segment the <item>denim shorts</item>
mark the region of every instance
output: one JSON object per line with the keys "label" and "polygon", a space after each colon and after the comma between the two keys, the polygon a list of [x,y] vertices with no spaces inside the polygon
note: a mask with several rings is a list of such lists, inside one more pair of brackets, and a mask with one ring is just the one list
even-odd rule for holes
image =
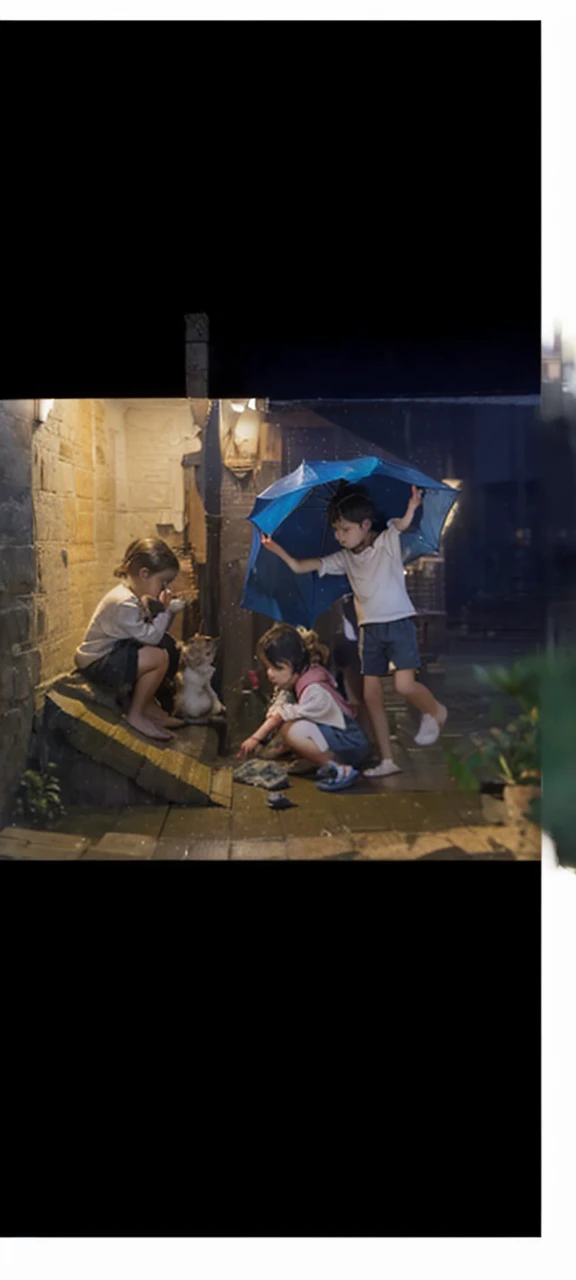
{"label": "denim shorts", "polygon": [[345,728],[341,729],[321,723],[318,727],[325,739],[331,752],[336,756],[339,763],[351,765],[356,768],[363,763],[371,752],[372,748],[360,726],[355,719],[345,714]]}
{"label": "denim shorts", "polygon": [[411,617],[384,623],[367,623],[360,626],[359,647],[363,675],[384,676],[387,672],[391,660],[397,670],[419,669],[421,662],[415,624]]}

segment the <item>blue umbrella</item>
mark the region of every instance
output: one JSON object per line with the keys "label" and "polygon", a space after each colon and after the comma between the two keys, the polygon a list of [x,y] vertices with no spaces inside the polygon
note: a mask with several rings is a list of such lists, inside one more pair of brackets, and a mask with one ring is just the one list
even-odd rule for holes
{"label": "blue umbrella", "polygon": [[272,536],[295,558],[324,557],[340,550],[327,516],[327,508],[342,482],[361,487],[371,498],[375,513],[374,528],[382,530],[389,519],[404,516],[413,484],[425,490],[423,502],[416,512],[410,529],[401,534],[402,557],[405,564],[424,554],[438,554],[442,528],[449,512],[458,495],[454,489],[401,462],[370,457],[361,457],[353,460],[308,463],[304,461],[295,471],[276,482],[258,496],[249,518],[254,527],[241,607],[296,625],[312,626],[317,618],[338,599],[352,590],[346,575],[295,574],[276,556],[261,545],[260,532]]}

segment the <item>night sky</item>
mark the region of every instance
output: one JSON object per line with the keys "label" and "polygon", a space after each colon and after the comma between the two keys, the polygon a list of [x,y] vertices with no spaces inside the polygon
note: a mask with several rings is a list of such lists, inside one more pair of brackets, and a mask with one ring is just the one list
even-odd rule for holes
{"label": "night sky", "polygon": [[[211,325],[211,394],[282,397],[537,393],[540,373],[540,32],[539,22],[309,23],[303,42],[298,23],[259,23],[263,50],[248,87],[238,70],[253,59],[251,23],[236,23],[233,41],[223,41],[221,23],[185,24],[139,23],[141,62],[154,61],[154,93],[130,82],[131,26],[115,22],[112,42],[105,23],[92,25],[87,49],[84,24],[68,24],[83,41],[83,54],[43,92],[46,59],[58,55],[55,24],[11,23],[5,27],[5,61],[30,65],[28,106],[35,110],[35,144],[46,149],[31,166],[26,148],[4,158],[11,177],[3,207],[5,258],[3,281],[2,394],[8,398],[35,396],[184,396],[184,315],[206,311]],[[108,68],[115,94],[85,97],[91,59]],[[57,149],[67,136],[72,102],[83,104],[83,143],[75,153]]]}

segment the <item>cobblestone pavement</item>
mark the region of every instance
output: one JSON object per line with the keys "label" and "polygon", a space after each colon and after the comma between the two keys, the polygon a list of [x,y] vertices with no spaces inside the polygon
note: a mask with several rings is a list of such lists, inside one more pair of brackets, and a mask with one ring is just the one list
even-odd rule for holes
{"label": "cobblestone pavement", "polygon": [[94,811],[77,808],[60,821],[58,829],[49,833],[8,827],[0,832],[0,858],[44,860],[319,860],[400,860],[445,859],[532,860],[540,858],[540,831],[535,825],[511,826],[502,821],[488,820],[480,795],[455,791],[401,791],[382,793],[367,783],[334,796],[317,790],[311,777],[293,777],[288,794],[296,807],[276,812],[268,808],[264,790],[235,784],[231,809],[144,805],[134,808]]}
{"label": "cobblestone pavement", "polygon": [[[494,696],[478,687],[473,676],[473,662],[514,660],[517,654],[504,655],[487,645],[485,654],[463,648],[425,676],[427,685],[451,709],[445,732],[433,747],[417,748],[412,744],[418,717],[387,687],[386,697],[394,736],[394,754],[403,771],[390,779],[361,779],[350,789],[334,796],[317,790],[313,774],[292,773],[288,793],[295,807],[282,811],[269,810],[264,789],[233,784],[231,809],[155,804],[109,809],[74,808],[51,833],[5,827],[0,833],[0,858],[42,860],[446,860],[540,860],[541,832],[534,824],[507,825],[503,801],[458,789],[449,776],[444,752],[475,730],[489,726]],[[228,769],[237,762],[223,759],[222,766]]]}

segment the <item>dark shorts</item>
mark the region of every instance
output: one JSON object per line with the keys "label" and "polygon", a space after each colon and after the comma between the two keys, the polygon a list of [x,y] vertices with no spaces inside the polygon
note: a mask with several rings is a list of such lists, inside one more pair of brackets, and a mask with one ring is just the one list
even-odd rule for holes
{"label": "dark shorts", "polygon": [[416,629],[413,618],[409,617],[385,623],[364,623],[360,628],[359,648],[363,675],[373,675],[382,676],[387,673],[389,661],[393,661],[396,670],[419,669],[421,664]]}
{"label": "dark shorts", "polygon": [[359,724],[351,717],[345,715],[346,727],[342,729],[322,724],[317,725],[327,742],[330,750],[336,756],[339,763],[352,765],[354,767],[361,765],[371,752],[372,748]]}
{"label": "dark shorts", "polygon": [[[89,681],[114,689],[120,694],[128,693],[136,684],[138,664],[138,651],[145,646],[134,640],[119,640],[108,654],[82,669],[82,673]],[[167,650],[169,658],[167,677],[173,677],[179,665],[179,648],[171,636],[165,635],[156,647]]]}

